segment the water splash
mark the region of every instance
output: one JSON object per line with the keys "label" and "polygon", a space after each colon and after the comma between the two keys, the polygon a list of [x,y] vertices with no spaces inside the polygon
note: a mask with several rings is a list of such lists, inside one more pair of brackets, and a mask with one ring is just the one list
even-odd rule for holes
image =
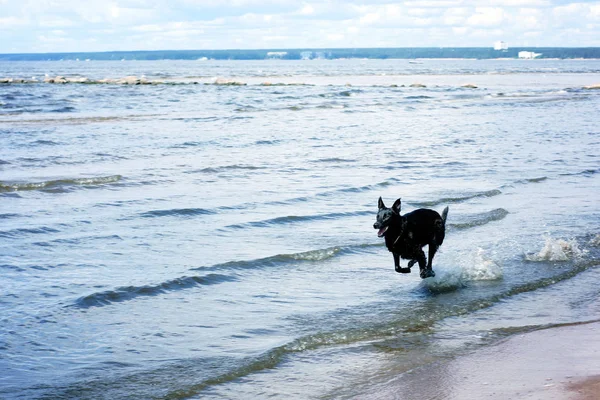
{"label": "water splash", "polygon": [[479,247],[476,253],[475,253],[471,262],[469,265],[464,267],[462,273],[463,279],[471,281],[482,281],[497,280],[503,278],[503,271],[500,265],[488,257],[485,250]]}
{"label": "water splash", "polygon": [[580,258],[586,251],[579,249],[577,242],[573,239],[569,240],[557,239],[547,236],[545,239],[545,243],[542,249],[538,253],[525,255],[526,260],[535,262],[548,261],[568,261],[572,259]]}
{"label": "water splash", "polygon": [[462,256],[459,264],[453,267],[436,269],[436,277],[423,280],[422,285],[428,290],[434,293],[442,293],[457,290],[466,286],[468,282],[477,281],[489,281],[503,279],[503,271],[502,267],[490,258],[482,248],[478,248],[475,252]]}
{"label": "water splash", "polygon": [[600,234],[596,234],[591,240],[590,238],[589,245],[595,247],[600,247]]}

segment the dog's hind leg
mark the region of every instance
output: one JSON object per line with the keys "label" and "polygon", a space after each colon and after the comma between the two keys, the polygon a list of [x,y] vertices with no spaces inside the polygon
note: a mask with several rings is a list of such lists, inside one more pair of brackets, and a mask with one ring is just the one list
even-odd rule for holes
{"label": "dog's hind leg", "polygon": [[425,254],[421,248],[416,254],[416,260],[419,264],[420,272],[420,277],[424,279],[433,275],[429,274],[432,272],[427,267]]}
{"label": "dog's hind leg", "polygon": [[427,264],[425,277],[434,277],[435,273],[432,269],[432,262],[435,255],[439,247],[435,242],[431,242],[428,246],[428,262]]}
{"label": "dog's hind leg", "polygon": [[439,247],[435,242],[433,242],[428,245],[428,262],[427,267],[428,269],[432,269],[432,262],[435,255]]}

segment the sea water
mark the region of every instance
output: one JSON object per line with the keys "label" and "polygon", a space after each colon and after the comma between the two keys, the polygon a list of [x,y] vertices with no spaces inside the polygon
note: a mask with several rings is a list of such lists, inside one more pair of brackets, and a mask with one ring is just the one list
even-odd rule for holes
{"label": "sea water", "polygon": [[[600,319],[600,201],[600,91],[583,88],[600,82],[600,61],[594,60],[361,60],[302,61],[7,62],[0,64],[0,75],[39,82],[0,85],[0,397],[8,399],[291,398],[306,399],[367,398],[396,378],[492,344],[510,335],[557,324]],[[423,207],[440,210],[449,205],[446,240],[434,260],[435,279],[394,273],[392,257],[373,228],[379,195],[388,205],[402,197],[402,213]],[[97,80],[135,75],[155,83],[148,85],[42,83],[45,78],[59,75]]]}

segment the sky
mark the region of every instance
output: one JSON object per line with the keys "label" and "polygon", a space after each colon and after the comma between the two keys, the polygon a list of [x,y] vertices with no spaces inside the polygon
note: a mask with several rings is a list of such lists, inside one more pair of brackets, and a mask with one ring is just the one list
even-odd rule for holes
{"label": "sky", "polygon": [[90,51],[247,49],[390,47],[492,47],[494,42],[502,40],[510,46],[553,47],[600,47],[600,1],[536,0],[417,0],[410,1],[362,0],[341,1],[333,0],[209,0],[0,0],[0,53],[77,52]]}

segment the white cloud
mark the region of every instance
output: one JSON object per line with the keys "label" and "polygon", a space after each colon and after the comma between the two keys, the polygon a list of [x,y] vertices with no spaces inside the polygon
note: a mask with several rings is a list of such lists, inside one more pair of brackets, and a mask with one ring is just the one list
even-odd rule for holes
{"label": "white cloud", "polygon": [[344,39],[344,35],[342,34],[337,33],[327,34],[327,39],[331,41],[340,41]]}
{"label": "white cloud", "polygon": [[505,11],[501,8],[481,7],[483,8],[475,8],[475,14],[471,15],[467,20],[466,23],[471,26],[487,27],[491,27],[501,25],[505,18]]}
{"label": "white cloud", "polygon": [[418,1],[410,1],[404,2],[404,5],[408,7],[427,8],[427,7],[440,8],[446,8],[460,6],[464,2],[459,0],[455,1],[449,0],[439,0],[441,1],[429,0],[430,1],[425,0],[421,1],[417,0]]}
{"label": "white cloud", "polygon": [[453,27],[452,30],[453,34],[463,36],[468,33],[469,29],[470,28],[464,27]]}
{"label": "white cloud", "polygon": [[6,30],[13,29],[25,26],[29,24],[29,22],[27,19],[10,16],[11,17],[6,17],[0,18],[0,30]]}
{"label": "white cloud", "polygon": [[298,12],[299,15],[311,15],[315,13],[315,10],[313,6],[309,4],[305,4]]}
{"label": "white cloud", "polygon": [[551,1],[541,0],[490,0],[484,1],[486,0],[477,2],[480,5],[503,7],[546,7],[551,5]]}
{"label": "white cloud", "polygon": [[363,16],[359,19],[359,23],[362,25],[371,25],[376,23],[381,19],[381,15],[379,13],[373,12],[372,13],[368,13]]}
{"label": "white cloud", "polygon": [[568,0],[415,0],[403,2],[391,0],[247,0],[86,0],[0,0],[0,29],[4,40],[0,40],[0,51],[78,51],[183,48],[210,49],[221,48],[318,47],[449,46],[491,46],[495,40],[504,40],[514,47],[528,39],[537,45],[600,46],[600,1]]}

